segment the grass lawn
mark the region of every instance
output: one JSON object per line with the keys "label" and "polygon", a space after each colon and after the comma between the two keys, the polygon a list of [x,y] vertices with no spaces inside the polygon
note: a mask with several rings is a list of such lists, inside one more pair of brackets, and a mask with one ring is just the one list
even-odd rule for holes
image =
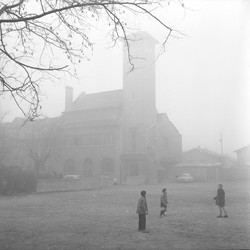
{"label": "grass lawn", "polygon": [[[250,184],[246,182],[224,182],[223,184],[226,194],[226,209],[230,218],[216,218],[218,211],[213,199],[217,189],[217,183],[191,183],[187,184],[175,183],[168,183],[164,185],[132,186],[115,186],[107,189],[87,191],[35,194],[23,196],[7,197],[0,197],[0,249],[22,250],[37,249],[41,250],[54,249],[85,249],[89,250],[96,249],[250,249]],[[139,193],[142,189],[146,189],[149,212],[147,219],[147,228],[150,234],[144,234],[137,232],[138,217],[135,213]],[[167,218],[159,218],[159,201],[162,187],[167,187],[169,203]]]}

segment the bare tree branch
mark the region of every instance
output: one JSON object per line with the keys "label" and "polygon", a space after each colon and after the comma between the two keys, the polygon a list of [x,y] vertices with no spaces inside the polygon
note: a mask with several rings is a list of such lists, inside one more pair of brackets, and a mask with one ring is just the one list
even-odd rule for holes
{"label": "bare tree branch", "polygon": [[19,128],[20,140],[24,148],[27,152],[28,157],[33,161],[36,172],[38,176],[42,168],[44,168],[47,162],[54,157],[57,152],[59,144],[59,123],[58,119],[49,119],[45,118],[43,119],[37,119],[31,122],[26,122],[26,126],[22,126]]}
{"label": "bare tree branch", "polygon": [[[126,46],[129,62],[132,70],[134,69],[133,62],[133,56],[130,51],[129,46],[128,34],[133,26],[128,24],[128,20],[130,16],[147,16],[166,30],[166,35],[163,44],[163,52],[165,49],[165,45],[172,33],[177,31],[170,27],[154,14],[156,9],[174,0],[74,0],[14,0],[7,4],[0,2],[0,95],[6,93],[10,93],[16,104],[27,118],[32,120],[39,115],[40,99],[40,85],[44,79],[50,79],[57,78],[59,72],[65,72],[72,74],[72,68],[83,59],[87,58],[86,52],[93,49],[93,44],[90,37],[91,31],[97,27],[101,21],[107,25],[107,34],[115,46],[118,41],[123,41]],[[65,58],[70,62],[63,66],[61,58]],[[184,7],[182,1],[178,0],[181,7]]]}

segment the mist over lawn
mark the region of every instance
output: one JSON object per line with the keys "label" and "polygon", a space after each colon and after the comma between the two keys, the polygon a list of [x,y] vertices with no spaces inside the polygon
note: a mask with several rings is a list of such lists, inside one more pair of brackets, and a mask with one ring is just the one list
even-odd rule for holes
{"label": "mist over lawn", "polygon": [[[249,182],[224,182],[223,186],[226,193],[226,209],[230,218],[216,218],[218,211],[213,199],[216,193],[218,183],[213,183],[169,183],[161,185],[133,186],[115,186],[111,188],[87,191],[65,192],[38,194],[26,195],[27,196],[0,197],[0,249],[24,250],[35,249],[41,250],[48,249],[157,249],[243,249],[250,248],[250,219],[249,215],[250,207]],[[137,233],[138,219],[135,212],[138,198],[142,189],[147,190],[147,199],[149,211],[147,218],[147,224],[148,234]],[[169,204],[166,218],[159,218],[160,208],[160,195],[163,187],[167,188]]]}

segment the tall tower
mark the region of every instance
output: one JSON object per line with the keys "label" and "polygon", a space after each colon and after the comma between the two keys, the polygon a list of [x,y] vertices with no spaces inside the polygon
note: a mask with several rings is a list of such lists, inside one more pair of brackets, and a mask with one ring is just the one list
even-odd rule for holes
{"label": "tall tower", "polygon": [[130,72],[131,66],[128,55],[128,49],[124,47],[123,70],[123,84],[124,98],[123,102],[124,114],[124,129],[123,136],[124,134],[123,152],[126,153],[141,153],[145,152],[146,146],[146,137],[149,129],[155,126],[156,120],[156,108],[155,85],[155,46],[157,42],[152,36],[145,32],[138,32],[128,36],[129,44],[129,52],[132,58],[132,63],[135,69]]}

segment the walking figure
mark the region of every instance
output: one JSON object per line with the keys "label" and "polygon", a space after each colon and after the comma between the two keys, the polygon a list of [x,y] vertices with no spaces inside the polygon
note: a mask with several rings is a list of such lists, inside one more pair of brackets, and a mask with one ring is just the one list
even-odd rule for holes
{"label": "walking figure", "polygon": [[[225,205],[225,191],[223,190],[223,186],[224,185],[220,184],[218,186],[217,194],[215,198],[214,196],[214,200],[216,200],[216,204],[219,208],[219,213],[220,213],[217,217],[217,218],[221,218],[222,217],[227,218],[228,216],[224,207]],[[224,216],[222,216],[222,215],[224,211]]]}
{"label": "walking figure", "polygon": [[163,194],[161,196],[160,203],[161,209],[160,216],[161,218],[167,215],[165,214],[167,210],[168,199],[167,198],[167,191],[165,187],[162,191]]}
{"label": "walking figure", "polygon": [[144,191],[141,191],[141,196],[138,201],[137,207],[137,211],[136,212],[138,215],[139,216],[138,231],[144,233],[148,233],[148,231],[146,231],[146,216],[148,213],[147,203],[146,198],[146,191],[142,190]]}

